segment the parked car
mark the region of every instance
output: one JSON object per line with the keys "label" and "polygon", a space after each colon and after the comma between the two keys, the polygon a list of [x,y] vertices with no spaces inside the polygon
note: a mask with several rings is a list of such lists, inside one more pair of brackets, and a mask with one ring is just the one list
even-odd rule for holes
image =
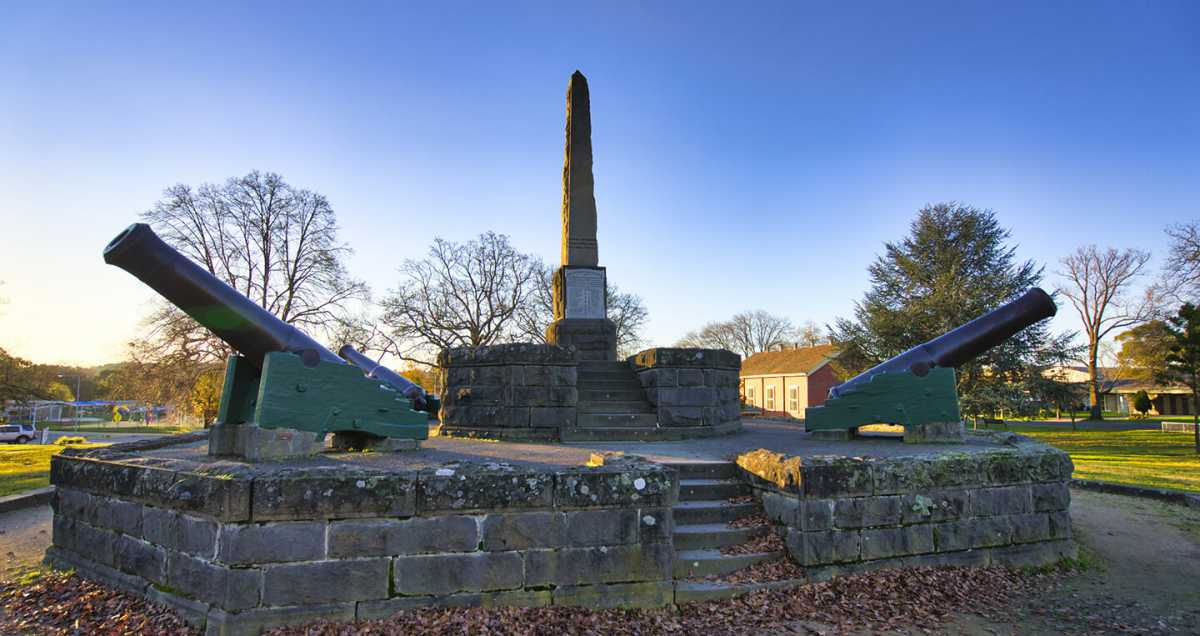
{"label": "parked car", "polygon": [[0,426],[0,442],[24,444],[37,438],[39,433],[34,426],[25,424],[12,424]]}

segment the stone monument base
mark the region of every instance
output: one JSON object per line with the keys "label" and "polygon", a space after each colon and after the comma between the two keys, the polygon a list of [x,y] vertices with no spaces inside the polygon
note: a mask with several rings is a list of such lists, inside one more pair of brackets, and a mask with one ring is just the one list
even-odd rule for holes
{"label": "stone monument base", "polygon": [[250,461],[276,460],[316,455],[324,451],[324,439],[318,437],[312,432],[286,428],[264,428],[251,424],[230,424],[218,423],[210,429],[209,455],[214,456],[241,458]]}
{"label": "stone monument base", "polygon": [[962,443],[965,439],[965,428],[962,421],[955,421],[951,422],[939,422],[916,426],[905,426],[903,439],[905,443]]}
{"label": "stone monument base", "polygon": [[[410,453],[357,453],[257,464],[209,458],[203,435],[183,435],[96,448],[69,448],[51,460],[54,518],[49,563],[168,605],[212,636],[255,635],[273,627],[319,619],[346,621],[381,618],[416,607],[521,605],[525,606],[652,607],[732,596],[753,589],[712,579],[746,566],[746,554],[724,554],[718,547],[743,545],[760,537],[738,528],[715,529],[712,524],[756,514],[756,502],[771,523],[757,531],[778,533],[785,555],[804,571],[765,585],[792,586],[868,570],[950,565],[1040,567],[1076,554],[1069,513],[1072,464],[1066,453],[1011,433],[970,434],[965,445],[902,448],[895,440],[857,440],[833,447],[798,437],[785,445],[769,425],[738,442],[654,448],[657,462],[631,455],[603,455],[598,449],[435,441]],[[677,362],[679,354],[669,351],[655,360]],[[762,441],[780,450],[755,448]]]}
{"label": "stone monument base", "polygon": [[145,451],[141,442],[94,449],[69,449],[52,460],[54,495],[53,545],[46,552],[46,562],[169,606],[210,636],[251,636],[282,625],[318,620],[382,619],[402,610],[432,606],[481,605],[659,607],[674,602],[672,512],[680,486],[673,470],[632,456],[606,458],[601,467],[518,464],[486,460],[440,463],[405,452],[381,458],[366,454],[253,464],[207,458],[200,437],[181,437]]}
{"label": "stone monument base", "polygon": [[333,434],[331,441],[331,449],[335,451],[352,451],[389,452],[414,451],[419,448],[419,440],[401,438],[383,437],[360,432],[338,432]]}
{"label": "stone monument base", "polygon": [[566,347],[574,346],[580,361],[615,361],[617,346],[616,325],[608,319],[568,319],[555,320],[547,329],[546,338],[548,343]]}
{"label": "stone monument base", "polygon": [[[940,422],[903,427],[903,443],[914,444],[937,443],[960,444],[965,441],[965,426],[961,420],[951,422]],[[811,431],[812,439],[826,441],[848,441],[858,436],[857,428],[852,427],[843,429],[827,429]]]}

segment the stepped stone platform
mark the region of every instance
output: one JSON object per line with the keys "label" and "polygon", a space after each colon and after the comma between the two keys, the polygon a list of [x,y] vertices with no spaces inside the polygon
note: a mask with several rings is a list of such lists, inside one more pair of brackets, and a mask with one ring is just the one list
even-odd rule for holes
{"label": "stepped stone platform", "polygon": [[581,441],[586,442],[683,440],[723,435],[740,430],[738,387],[739,356],[724,350],[673,348],[648,349],[621,361],[585,358],[574,346],[521,343],[489,346],[445,349],[438,358],[443,371],[444,403],[440,414],[443,435],[511,441]]}
{"label": "stepped stone platform", "polygon": [[[209,458],[206,439],[196,435],[92,449],[69,449],[51,462],[56,493],[53,545],[46,560],[176,607],[211,634],[256,634],[272,626],[323,618],[338,620],[379,617],[420,606],[564,605],[646,607],[727,597],[766,587],[779,588],[868,569],[942,565],[1041,565],[1074,554],[1068,513],[1071,460],[1060,451],[1011,434],[970,435],[962,446],[903,444],[897,439],[816,440],[792,423],[746,421],[738,434],[684,442],[516,443],[434,436],[410,452],[327,453],[314,457],[262,464]],[[733,572],[784,559],[794,562],[790,579],[727,578]]]}

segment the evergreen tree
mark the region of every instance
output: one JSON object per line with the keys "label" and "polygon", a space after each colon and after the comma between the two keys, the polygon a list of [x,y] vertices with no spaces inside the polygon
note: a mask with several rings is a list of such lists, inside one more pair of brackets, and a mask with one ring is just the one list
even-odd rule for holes
{"label": "evergreen tree", "polygon": [[1167,357],[1169,379],[1185,384],[1192,390],[1193,426],[1196,453],[1200,455],[1200,309],[1191,303],[1185,303],[1178,311],[1177,315],[1167,318],[1168,327],[1175,341],[1170,353]]}
{"label": "evergreen tree", "polygon": [[[911,224],[909,235],[899,242],[885,244],[885,251],[869,268],[871,288],[855,306],[855,319],[837,319],[830,336],[843,352],[837,363],[842,373],[855,374],[971,320],[1015,298],[1041,282],[1043,269],[1031,261],[1018,262],[1014,246],[1008,245],[1009,232],[1000,226],[993,212],[951,202],[925,206]],[[1017,389],[1034,369],[1041,350],[1065,347],[1070,335],[1055,337],[1053,348],[1045,321],[1028,328],[997,347],[957,369],[960,401],[964,414],[984,414],[1000,409],[1016,410],[1026,393]]]}

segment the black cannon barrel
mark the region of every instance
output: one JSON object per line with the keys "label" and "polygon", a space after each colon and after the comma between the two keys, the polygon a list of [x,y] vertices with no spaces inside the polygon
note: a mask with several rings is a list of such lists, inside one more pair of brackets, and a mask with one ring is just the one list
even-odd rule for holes
{"label": "black cannon barrel", "polygon": [[349,345],[344,345],[339,350],[339,354],[348,361],[362,370],[369,377],[387,383],[411,400],[416,410],[424,410],[427,398],[427,394],[423,388],[385,366],[369,358]]}
{"label": "black cannon barrel", "polygon": [[265,354],[272,352],[290,352],[300,355],[310,367],[319,360],[344,364],[343,360],[303,332],[279,319],[167,244],[146,224],[136,223],[124,230],[107,245],[104,251],[104,262],[126,270],[190,316],[261,369]]}
{"label": "black cannon barrel", "polygon": [[1016,299],[944,334],[890,359],[830,389],[829,394],[831,398],[850,392],[879,374],[910,371],[923,377],[931,367],[957,367],[996,346],[1027,327],[1041,320],[1055,315],[1057,308],[1051,296],[1041,289],[1034,287]]}

